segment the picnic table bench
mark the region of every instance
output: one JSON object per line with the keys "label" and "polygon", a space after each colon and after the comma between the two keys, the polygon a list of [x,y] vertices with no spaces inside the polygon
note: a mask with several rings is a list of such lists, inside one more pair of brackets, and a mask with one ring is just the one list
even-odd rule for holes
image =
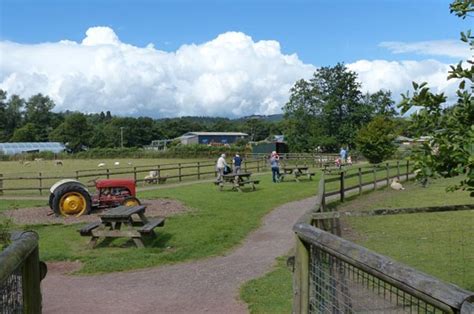
{"label": "picnic table bench", "polygon": [[281,168],[283,173],[280,176],[280,180],[283,181],[286,175],[293,175],[295,180],[295,181],[299,182],[299,178],[303,176],[307,177],[310,181],[315,174],[314,172],[310,172],[308,166],[289,166]]}
{"label": "picnic table bench", "polygon": [[230,185],[232,186],[232,190],[236,190],[240,192],[242,192],[241,186],[242,187],[246,185],[247,185],[251,186],[252,190],[256,190],[255,184],[259,184],[260,180],[256,180],[250,179],[250,177],[252,173],[248,172],[247,173],[229,174],[223,175],[222,180],[223,181],[217,181],[213,183],[218,186],[221,191],[223,190],[225,185]]}
{"label": "picnic table bench", "polygon": [[146,206],[142,205],[136,206],[121,206],[108,210],[106,213],[99,215],[100,221],[93,222],[78,230],[81,236],[90,236],[91,238],[89,245],[94,248],[99,238],[131,238],[137,247],[144,247],[142,239],[146,236],[155,236],[154,228],[164,226],[165,219],[162,217],[158,217],[149,219],[144,215]]}

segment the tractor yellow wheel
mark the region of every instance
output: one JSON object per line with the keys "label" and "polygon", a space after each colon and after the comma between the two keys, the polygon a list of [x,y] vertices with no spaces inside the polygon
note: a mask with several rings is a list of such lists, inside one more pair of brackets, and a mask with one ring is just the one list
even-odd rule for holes
{"label": "tractor yellow wheel", "polygon": [[122,203],[122,205],[127,206],[136,206],[141,205],[140,201],[137,198],[133,197],[127,197]]}
{"label": "tractor yellow wheel", "polygon": [[85,197],[81,193],[77,192],[71,192],[63,194],[59,202],[59,211],[61,215],[66,216],[74,216],[78,217],[87,212],[87,202]]}

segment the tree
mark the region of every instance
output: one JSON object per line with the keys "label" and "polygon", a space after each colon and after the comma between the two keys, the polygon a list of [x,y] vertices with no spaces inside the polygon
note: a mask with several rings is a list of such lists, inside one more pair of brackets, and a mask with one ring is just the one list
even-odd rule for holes
{"label": "tree", "polygon": [[398,115],[395,109],[395,102],[392,100],[390,91],[380,90],[375,93],[371,94],[367,93],[364,98],[364,100],[368,107],[372,109],[375,116],[380,115],[391,117]]}
{"label": "tree", "polygon": [[379,163],[391,157],[396,152],[396,146],[394,142],[396,136],[395,129],[396,131],[396,126],[394,122],[385,116],[378,116],[365,126],[361,128],[357,134],[356,141],[356,147],[369,162],[374,164]]}
{"label": "tree", "polygon": [[38,136],[38,132],[37,127],[35,124],[31,123],[27,123],[22,127],[15,130],[11,139],[11,141],[16,142],[34,142],[41,141]]}
{"label": "tree", "polygon": [[329,151],[335,151],[342,145],[353,146],[356,133],[361,126],[366,124],[373,118],[374,114],[391,106],[390,99],[390,92],[377,92],[374,97],[368,94],[365,102],[360,90],[361,86],[357,81],[357,74],[347,69],[344,64],[339,63],[333,67],[322,67],[315,72],[312,79],[308,81],[302,80],[297,81],[291,90],[289,102],[283,108],[285,115],[287,129],[286,133],[290,146],[294,149],[300,151],[312,151],[315,147],[320,146]]}
{"label": "tree", "polygon": [[51,111],[55,105],[53,101],[47,96],[44,96],[40,93],[29,98],[26,103],[25,118],[25,123],[30,123],[35,125],[37,130],[37,137],[39,141],[47,141],[49,132],[53,129],[52,124],[54,114]]}
{"label": "tree", "polygon": [[[474,98],[472,93],[474,74],[473,62],[469,60],[465,63],[460,62],[449,71],[448,79],[458,79],[457,102],[450,107],[445,108],[447,98],[443,93],[435,94],[431,92],[426,83],[418,84],[413,82],[414,96],[404,95],[400,106],[403,114],[413,108],[419,108],[412,121],[417,129],[427,133],[423,134],[431,137],[430,142],[423,144],[419,151],[414,154],[415,169],[419,170],[417,176],[424,179],[432,177],[450,177],[462,175],[460,184],[450,188],[451,190],[460,188],[469,191],[474,198]],[[451,12],[464,19],[469,13],[474,11],[474,1],[455,0],[450,6]],[[471,50],[474,49],[474,38],[469,31],[461,33],[461,40],[471,46]]]}
{"label": "tree", "polygon": [[51,140],[65,143],[67,148],[73,152],[78,152],[89,146],[90,141],[92,136],[92,126],[88,122],[86,116],[81,113],[77,112],[71,114],[66,117],[64,122],[51,132],[50,137]]}

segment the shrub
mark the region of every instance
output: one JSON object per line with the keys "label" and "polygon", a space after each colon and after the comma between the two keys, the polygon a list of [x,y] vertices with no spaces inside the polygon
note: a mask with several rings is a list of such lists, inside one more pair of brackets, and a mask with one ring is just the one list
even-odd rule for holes
{"label": "shrub", "polygon": [[374,164],[379,163],[391,157],[396,152],[396,147],[394,140],[396,136],[395,131],[395,123],[387,117],[382,116],[378,116],[365,126],[360,129],[356,137],[356,145],[358,150],[369,162]]}

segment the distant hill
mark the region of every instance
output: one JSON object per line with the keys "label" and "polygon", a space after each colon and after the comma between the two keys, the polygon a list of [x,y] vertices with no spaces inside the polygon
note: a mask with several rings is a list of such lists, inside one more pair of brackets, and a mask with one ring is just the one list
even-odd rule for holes
{"label": "distant hill", "polygon": [[252,115],[236,119],[238,121],[243,121],[251,119],[259,119],[270,122],[278,122],[282,120],[283,120],[283,114],[275,114],[271,115]]}

